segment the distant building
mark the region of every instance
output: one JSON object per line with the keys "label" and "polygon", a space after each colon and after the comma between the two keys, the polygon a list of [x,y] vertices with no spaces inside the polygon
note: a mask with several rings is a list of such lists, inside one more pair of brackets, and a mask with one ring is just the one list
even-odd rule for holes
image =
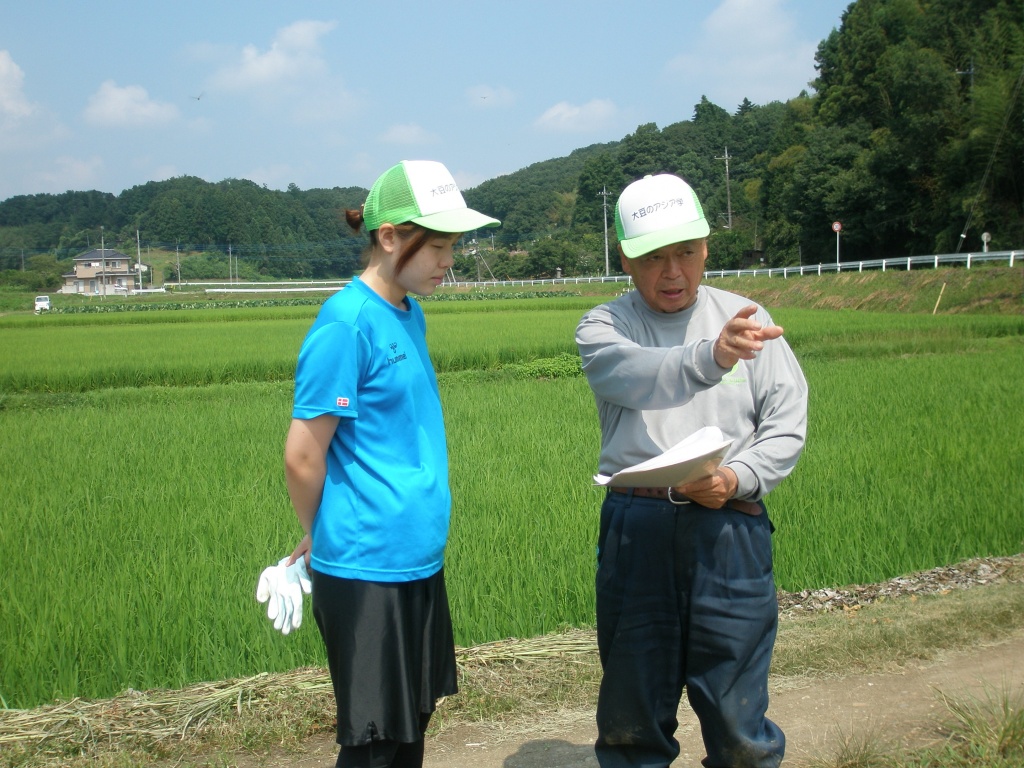
{"label": "distant building", "polygon": [[63,275],[64,283],[60,290],[61,294],[91,294],[98,295],[131,293],[142,285],[139,269],[146,271],[147,265],[140,265],[125,254],[112,249],[94,249],[74,258],[74,272]]}

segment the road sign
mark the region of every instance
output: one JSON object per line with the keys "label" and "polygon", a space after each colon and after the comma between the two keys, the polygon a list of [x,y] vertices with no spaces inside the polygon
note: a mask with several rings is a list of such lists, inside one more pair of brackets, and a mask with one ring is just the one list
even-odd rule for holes
{"label": "road sign", "polygon": [[835,221],[831,226],[832,230],[837,233],[841,232],[842,227],[841,222],[837,221]]}

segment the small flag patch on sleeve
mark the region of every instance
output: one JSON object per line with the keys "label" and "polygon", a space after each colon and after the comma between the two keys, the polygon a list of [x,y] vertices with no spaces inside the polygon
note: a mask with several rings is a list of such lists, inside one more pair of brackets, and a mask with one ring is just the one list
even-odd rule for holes
{"label": "small flag patch on sleeve", "polygon": [[347,408],[349,405],[349,398],[345,397],[337,397],[337,406],[343,408]]}

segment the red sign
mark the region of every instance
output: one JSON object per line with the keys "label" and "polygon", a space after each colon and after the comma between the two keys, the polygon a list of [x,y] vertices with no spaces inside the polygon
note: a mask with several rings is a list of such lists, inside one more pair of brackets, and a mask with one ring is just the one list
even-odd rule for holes
{"label": "red sign", "polygon": [[837,233],[841,231],[842,227],[841,223],[839,221],[835,221],[831,226],[832,230]]}

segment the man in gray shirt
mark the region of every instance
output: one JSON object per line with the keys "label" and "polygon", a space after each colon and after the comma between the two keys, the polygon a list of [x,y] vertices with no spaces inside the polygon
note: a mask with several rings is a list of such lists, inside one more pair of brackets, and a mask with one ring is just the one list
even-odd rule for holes
{"label": "man in gray shirt", "polygon": [[707,754],[705,768],[776,767],[782,759],[786,739],[776,724],[766,718],[768,672],[779,616],[772,569],[771,530],[763,498],[792,471],[803,447],[806,430],[807,383],[781,331],[763,308],[735,294],[701,285],[710,229],[694,191],[676,175],[660,174],[631,183],[620,196],[614,213],[622,267],[633,279],[635,290],[584,315],[575,333],[585,373],[595,396],[602,432],[599,472],[608,475],[656,456],[705,426],[717,426],[733,444],[714,475],[674,488],[609,488],[601,509],[596,583],[598,640],[603,676],[598,702],[596,755],[602,768],[668,766],[679,753],[676,713],[683,688],[700,722]]}

